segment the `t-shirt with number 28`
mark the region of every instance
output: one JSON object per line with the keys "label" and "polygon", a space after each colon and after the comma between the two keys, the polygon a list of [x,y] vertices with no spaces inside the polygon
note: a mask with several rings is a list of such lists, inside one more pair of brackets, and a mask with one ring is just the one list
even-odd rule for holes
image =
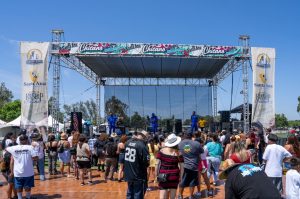
{"label": "t-shirt with number 28", "polygon": [[127,182],[142,181],[146,181],[147,179],[147,168],[149,165],[150,156],[149,155],[148,149],[145,143],[141,140],[134,138],[128,141],[125,146],[125,154],[124,171],[125,179]]}

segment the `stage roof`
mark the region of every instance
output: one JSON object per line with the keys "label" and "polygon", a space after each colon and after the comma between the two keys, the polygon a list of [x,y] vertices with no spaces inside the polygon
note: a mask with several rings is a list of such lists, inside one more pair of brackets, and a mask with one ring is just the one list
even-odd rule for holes
{"label": "stage roof", "polygon": [[103,43],[99,42],[91,43],[70,42],[66,43],[59,43],[58,45],[53,42],[51,54],[59,54],[68,57],[72,56],[77,58],[87,67],[91,69],[94,73],[100,77],[117,77],[144,78],[148,77],[152,78],[198,78],[211,79],[231,60],[235,58],[238,59],[244,56],[242,47],[236,46],[219,46],[197,45],[154,44],[120,43]]}

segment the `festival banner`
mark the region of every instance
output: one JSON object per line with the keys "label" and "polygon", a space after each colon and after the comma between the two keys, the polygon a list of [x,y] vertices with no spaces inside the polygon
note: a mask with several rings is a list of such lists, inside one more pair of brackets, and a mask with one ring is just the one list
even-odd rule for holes
{"label": "festival banner", "polygon": [[275,127],[275,92],[274,94],[275,86],[275,48],[258,48],[252,47],[251,50],[252,57],[253,75],[253,82],[252,115],[252,122],[260,122],[264,128],[271,128]]}
{"label": "festival banner", "polygon": [[235,57],[239,57],[243,55],[242,48],[234,46],[220,46],[198,45],[188,45],[166,44],[150,44],[128,43],[106,43],[102,42],[86,43],[72,42],[74,43],[65,42],[61,43],[52,45],[52,51],[56,51],[62,55],[73,55],[71,54],[80,55],[122,55],[153,56],[171,56],[194,57],[217,57],[226,58]]}
{"label": "festival banner", "polygon": [[43,135],[48,126],[48,56],[49,42],[21,42],[20,48],[21,52],[22,81],[22,90],[21,113],[21,128],[26,128],[30,133],[34,128],[38,128]]}

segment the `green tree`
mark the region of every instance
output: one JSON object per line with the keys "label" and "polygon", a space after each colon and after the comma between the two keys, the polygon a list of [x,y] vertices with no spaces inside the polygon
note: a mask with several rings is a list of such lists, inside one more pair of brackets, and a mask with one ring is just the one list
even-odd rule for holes
{"label": "green tree", "polygon": [[[54,97],[52,95],[48,100],[48,115],[51,115],[53,105],[54,101]],[[61,111],[58,113],[58,118],[59,116],[58,121],[58,122],[63,123],[64,121],[64,115]]]}
{"label": "green tree", "polygon": [[1,82],[0,87],[0,110],[6,103],[11,102],[11,101],[13,97],[12,92],[6,87],[4,82]]}
{"label": "green tree", "polygon": [[144,129],[146,125],[146,119],[139,115],[138,112],[134,112],[134,113],[131,117],[131,127],[135,128],[135,129],[139,128],[140,129]]}
{"label": "green tree", "polygon": [[6,103],[0,110],[0,119],[5,121],[7,122],[11,121],[15,119],[19,116],[20,116],[21,112],[21,104],[20,100],[14,100],[16,101]]}
{"label": "green tree", "polygon": [[300,113],[300,97],[299,95],[298,100],[297,112]]}
{"label": "green tree", "polygon": [[275,114],[275,121],[276,127],[287,127],[288,125],[288,121],[285,115],[283,114]]}
{"label": "green tree", "polygon": [[127,118],[126,112],[128,108],[128,105],[124,103],[120,100],[114,96],[111,97],[111,98],[106,101],[105,106],[105,111],[106,115],[110,115],[108,114],[112,113],[116,114],[119,117]]}
{"label": "green tree", "polygon": [[71,112],[75,111],[77,112],[81,112],[82,114],[83,119],[86,120],[88,119],[92,121],[93,124],[96,124],[97,110],[97,106],[94,100],[88,100],[84,102],[81,101],[74,104],[68,105],[64,105],[63,108],[66,115],[70,116]]}

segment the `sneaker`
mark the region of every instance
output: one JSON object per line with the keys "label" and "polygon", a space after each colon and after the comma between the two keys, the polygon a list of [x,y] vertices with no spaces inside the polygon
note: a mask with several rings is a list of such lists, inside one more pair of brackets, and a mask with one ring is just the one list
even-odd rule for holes
{"label": "sneaker", "polygon": [[94,183],[92,181],[88,181],[88,185],[92,185]]}
{"label": "sneaker", "polygon": [[208,196],[213,196],[214,193],[212,189],[207,192]]}
{"label": "sneaker", "polygon": [[40,179],[41,181],[45,181],[45,176],[44,175],[40,175]]}
{"label": "sneaker", "polygon": [[197,198],[201,198],[201,192],[197,192],[193,195]]}

